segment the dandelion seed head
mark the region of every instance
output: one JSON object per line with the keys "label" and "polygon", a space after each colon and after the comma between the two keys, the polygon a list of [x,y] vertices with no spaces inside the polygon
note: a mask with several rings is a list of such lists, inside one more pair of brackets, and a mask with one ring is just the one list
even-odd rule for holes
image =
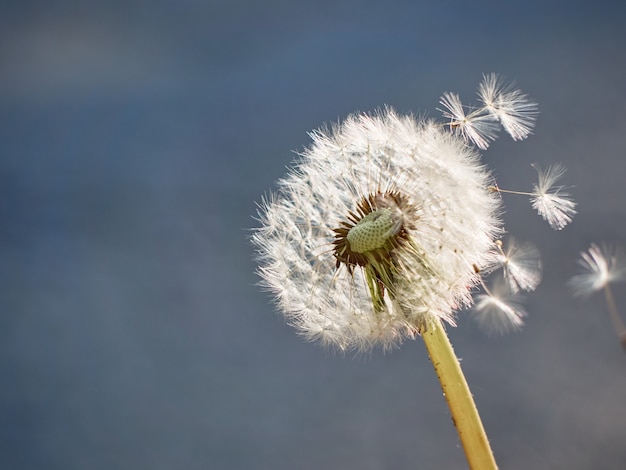
{"label": "dandelion seed head", "polygon": [[576,209],[576,203],[572,200],[570,195],[564,186],[557,186],[556,184],[562,177],[566,171],[565,167],[559,164],[549,166],[546,170],[542,170],[538,165],[532,164],[538,173],[538,183],[533,185],[533,191],[531,195],[531,202],[532,206],[544,220],[546,220],[553,229],[558,230],[562,229],[573,220],[573,216],[577,213]]}
{"label": "dandelion seed head", "polygon": [[581,253],[581,257],[578,261],[584,272],[576,275],[570,279],[569,284],[575,295],[583,297],[602,289],[612,282],[617,282],[626,280],[626,255],[621,249],[609,245],[592,243],[590,247],[587,251]]}
{"label": "dandelion seed head", "polygon": [[261,224],[252,237],[256,250],[262,284],[274,294],[277,305],[289,322],[307,339],[343,350],[366,350],[376,346],[388,348],[414,336],[433,317],[454,324],[455,310],[472,304],[471,289],[480,280],[472,265],[485,266],[493,262],[492,241],[501,234],[499,197],[488,189],[490,174],[479,160],[479,155],[461,139],[433,122],[399,115],[389,108],[372,114],[351,115],[341,124],[311,132],[312,145],[304,151],[288,174],[278,182],[278,191],[260,203],[258,218]]}

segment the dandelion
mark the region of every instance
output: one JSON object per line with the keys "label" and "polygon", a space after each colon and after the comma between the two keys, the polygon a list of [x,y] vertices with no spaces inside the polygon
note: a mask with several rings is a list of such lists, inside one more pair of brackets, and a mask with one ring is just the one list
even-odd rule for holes
{"label": "dandelion", "polygon": [[493,185],[491,189],[496,192],[529,196],[532,206],[538,213],[553,229],[558,230],[562,229],[573,220],[573,216],[577,213],[576,209],[576,203],[571,199],[571,195],[567,192],[565,186],[557,186],[556,184],[562,177],[566,171],[565,167],[559,164],[549,166],[546,170],[542,170],[537,164],[532,164],[533,168],[538,172],[538,183],[533,184],[533,192],[518,191],[505,189]]}
{"label": "dandelion", "polygon": [[612,283],[626,280],[626,256],[622,250],[608,245],[598,245],[593,242],[587,252],[582,252],[579,263],[585,272],[572,277],[569,284],[576,296],[584,297],[603,289],[611,321],[623,347],[626,349],[626,327],[623,322],[620,315],[610,287]]}
{"label": "dandelion", "polygon": [[[441,102],[448,110],[450,132],[439,122],[400,115],[388,108],[369,114],[356,114],[330,128],[322,128],[311,133],[312,142],[286,176],[278,182],[278,191],[262,201],[257,214],[261,225],[251,237],[257,253],[262,284],[274,294],[277,305],[287,319],[304,338],[344,351],[392,348],[408,338],[422,337],[436,370],[471,467],[476,470],[497,468],[473,400],[443,325],[454,325],[456,312],[473,304],[472,289],[481,282],[480,270],[495,264],[494,242],[504,232],[498,217],[502,201],[489,185],[492,178],[472,145],[485,149],[501,124],[515,138],[523,138],[522,126],[530,133],[530,110],[526,96],[507,88],[494,89],[497,108],[490,104],[466,114],[456,94],[445,94]],[[519,274],[523,269],[507,265],[508,272],[522,290],[535,283],[535,279]],[[506,120],[517,119],[517,127]]]}
{"label": "dandelion", "polygon": [[541,274],[542,266],[539,252],[534,245],[527,243],[521,243],[510,236],[505,247],[501,240],[496,241],[497,254],[496,252],[496,266],[503,269],[503,275],[513,293],[517,293],[521,290],[530,291],[535,290],[541,280]]}

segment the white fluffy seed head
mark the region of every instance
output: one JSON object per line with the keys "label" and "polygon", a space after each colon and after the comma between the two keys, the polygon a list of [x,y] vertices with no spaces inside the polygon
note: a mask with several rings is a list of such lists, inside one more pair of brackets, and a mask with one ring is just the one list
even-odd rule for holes
{"label": "white fluffy seed head", "polygon": [[[263,284],[274,293],[279,308],[294,327],[308,339],[344,350],[355,349],[364,350],[376,346],[388,348],[415,334],[435,316],[453,324],[456,309],[472,304],[470,289],[480,280],[473,266],[486,266],[493,262],[492,243],[501,232],[499,219],[500,199],[488,189],[490,176],[479,160],[479,155],[461,139],[435,123],[397,114],[392,110],[386,109],[373,114],[352,115],[331,130],[321,129],[311,133],[313,142],[287,176],[279,181],[277,193],[262,202],[259,211],[260,226],[253,235]],[[388,201],[403,201],[387,211]]]}

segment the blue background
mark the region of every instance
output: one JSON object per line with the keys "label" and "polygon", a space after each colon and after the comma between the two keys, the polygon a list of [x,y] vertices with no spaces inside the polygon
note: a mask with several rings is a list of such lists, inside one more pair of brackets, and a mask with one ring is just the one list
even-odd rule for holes
{"label": "blue background", "polygon": [[[0,379],[0,467],[10,469],[320,469],[465,468],[465,460],[435,375],[419,339],[389,354],[337,355],[302,341],[272,308],[269,295],[257,289],[249,237],[257,202],[284,173],[295,153],[310,142],[305,132],[355,111],[368,111],[384,105],[437,117],[441,92],[454,90],[470,103],[483,73],[498,72],[513,80],[539,103],[541,111],[533,137],[519,144],[503,136],[483,156],[503,188],[530,189],[536,175],[530,164],[564,163],[580,214],[563,232],[554,232],[532,210],[526,198],[504,195],[506,226],[519,239],[533,241],[544,255],[544,283],[527,299],[528,321],[523,331],[503,337],[486,337],[465,312],[450,334],[473,391],[500,466],[505,469],[623,469],[626,465],[626,358],[613,332],[600,295],[585,301],[574,300],[564,283],[576,272],[577,254],[595,240],[625,245],[626,67],[626,9],[617,2],[552,1],[473,2],[359,1],[77,1],[5,2],[0,7]],[[616,289],[617,300],[626,310],[626,296]]]}

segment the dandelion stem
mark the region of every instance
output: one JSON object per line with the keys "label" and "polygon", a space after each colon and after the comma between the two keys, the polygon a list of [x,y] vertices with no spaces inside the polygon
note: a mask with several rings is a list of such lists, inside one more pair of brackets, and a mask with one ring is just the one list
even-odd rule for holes
{"label": "dandelion stem", "polygon": [[604,287],[604,292],[607,305],[609,312],[610,317],[616,332],[621,339],[626,331],[626,327],[623,322],[619,314],[613,295],[607,282]]}
{"label": "dandelion stem", "polygon": [[461,442],[463,447],[471,470],[483,470],[498,469],[479,415],[468,385],[441,321],[437,319],[433,321],[422,335],[429,355],[439,379],[445,397],[447,401]]}
{"label": "dandelion stem", "polygon": [[533,193],[528,192],[511,190],[503,189],[497,186],[490,186],[489,189],[496,192],[501,193],[505,193],[519,195],[529,196],[533,196]]}

